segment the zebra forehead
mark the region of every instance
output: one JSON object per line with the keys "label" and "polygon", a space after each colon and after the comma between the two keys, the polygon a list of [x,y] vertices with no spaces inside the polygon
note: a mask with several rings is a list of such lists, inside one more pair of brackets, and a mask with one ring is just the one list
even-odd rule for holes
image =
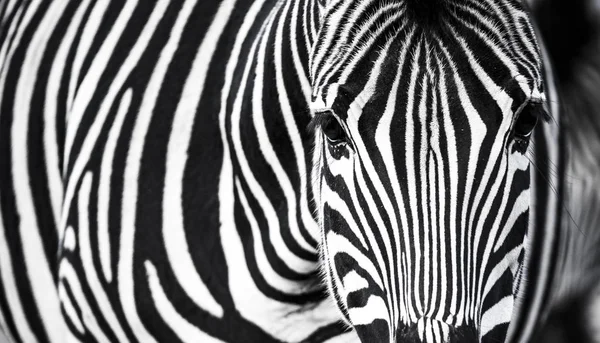
{"label": "zebra forehead", "polygon": [[[398,53],[400,64],[409,61],[416,51],[423,47],[430,51],[426,55],[445,64],[444,60],[452,57],[452,51],[461,46],[473,52],[473,58],[479,61],[487,60],[495,64],[500,63],[509,69],[507,77],[515,77],[521,73],[534,80],[540,80],[541,59],[533,30],[527,18],[527,14],[520,2],[511,1],[503,2],[452,0],[414,0],[394,1],[372,0],[374,1],[353,2],[346,6],[340,5],[327,12],[311,61],[311,80],[313,87],[313,96],[320,92],[318,88],[335,83],[347,83],[349,77],[363,66],[364,72],[358,73],[364,76],[376,60],[387,47],[392,46],[385,54]],[[475,49],[474,42],[482,46],[483,50]],[[400,53],[408,45],[408,55]],[[437,81],[433,72],[432,81]]]}
{"label": "zebra forehead", "polygon": [[406,0],[406,8],[410,19],[426,28],[436,29],[442,27],[445,11],[447,10],[448,0]]}

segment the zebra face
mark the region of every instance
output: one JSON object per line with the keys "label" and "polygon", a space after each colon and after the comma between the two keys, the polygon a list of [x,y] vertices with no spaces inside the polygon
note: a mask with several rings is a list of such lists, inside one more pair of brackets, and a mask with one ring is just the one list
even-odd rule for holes
{"label": "zebra face", "polygon": [[545,116],[540,54],[528,16],[516,1],[435,1],[436,7],[409,1],[337,2],[327,10],[311,58],[312,103],[315,146],[313,161],[313,189],[320,224],[323,268],[330,291],[346,321],[355,328],[363,342],[454,342],[505,341],[519,286],[526,234],[529,224],[530,188],[530,164],[528,148],[536,123]]}

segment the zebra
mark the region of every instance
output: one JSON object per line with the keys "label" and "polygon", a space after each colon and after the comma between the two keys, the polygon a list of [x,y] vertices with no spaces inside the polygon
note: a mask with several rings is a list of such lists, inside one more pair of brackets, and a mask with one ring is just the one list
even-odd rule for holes
{"label": "zebra", "polygon": [[[594,85],[600,84],[600,68],[592,50],[565,87],[565,66],[550,62],[571,51],[553,43],[553,22],[543,20],[552,1],[527,4],[517,0],[385,0],[53,1],[0,1],[0,329],[9,342],[524,342],[542,339],[559,317],[552,311],[574,299],[584,302],[598,284],[599,201],[598,120]],[[567,8],[578,8],[570,22],[585,22],[582,2],[571,2]]]}

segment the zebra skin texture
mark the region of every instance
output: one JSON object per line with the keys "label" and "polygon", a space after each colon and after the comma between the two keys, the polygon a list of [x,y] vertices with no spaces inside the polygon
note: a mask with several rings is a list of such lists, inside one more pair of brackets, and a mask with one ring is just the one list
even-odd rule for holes
{"label": "zebra skin texture", "polygon": [[600,342],[600,60],[600,33],[592,3],[583,1],[536,0],[527,5],[518,0],[217,0],[59,0],[2,0],[0,12],[0,342],[121,342]]}

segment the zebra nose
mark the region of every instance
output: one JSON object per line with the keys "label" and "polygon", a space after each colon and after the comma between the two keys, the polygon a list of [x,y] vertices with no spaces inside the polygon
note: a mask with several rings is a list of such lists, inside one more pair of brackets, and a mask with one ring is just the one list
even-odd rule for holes
{"label": "zebra nose", "polygon": [[416,324],[399,333],[396,338],[396,342],[419,343],[453,343],[457,342],[464,343],[475,343],[479,342],[477,329],[473,326],[468,326],[452,327],[447,323],[434,319],[426,317],[423,317],[418,320]]}
{"label": "zebra nose", "polygon": [[446,323],[438,320],[425,317],[421,317],[417,322],[417,331],[420,341],[429,343],[432,342],[448,342],[450,335],[450,326]]}

